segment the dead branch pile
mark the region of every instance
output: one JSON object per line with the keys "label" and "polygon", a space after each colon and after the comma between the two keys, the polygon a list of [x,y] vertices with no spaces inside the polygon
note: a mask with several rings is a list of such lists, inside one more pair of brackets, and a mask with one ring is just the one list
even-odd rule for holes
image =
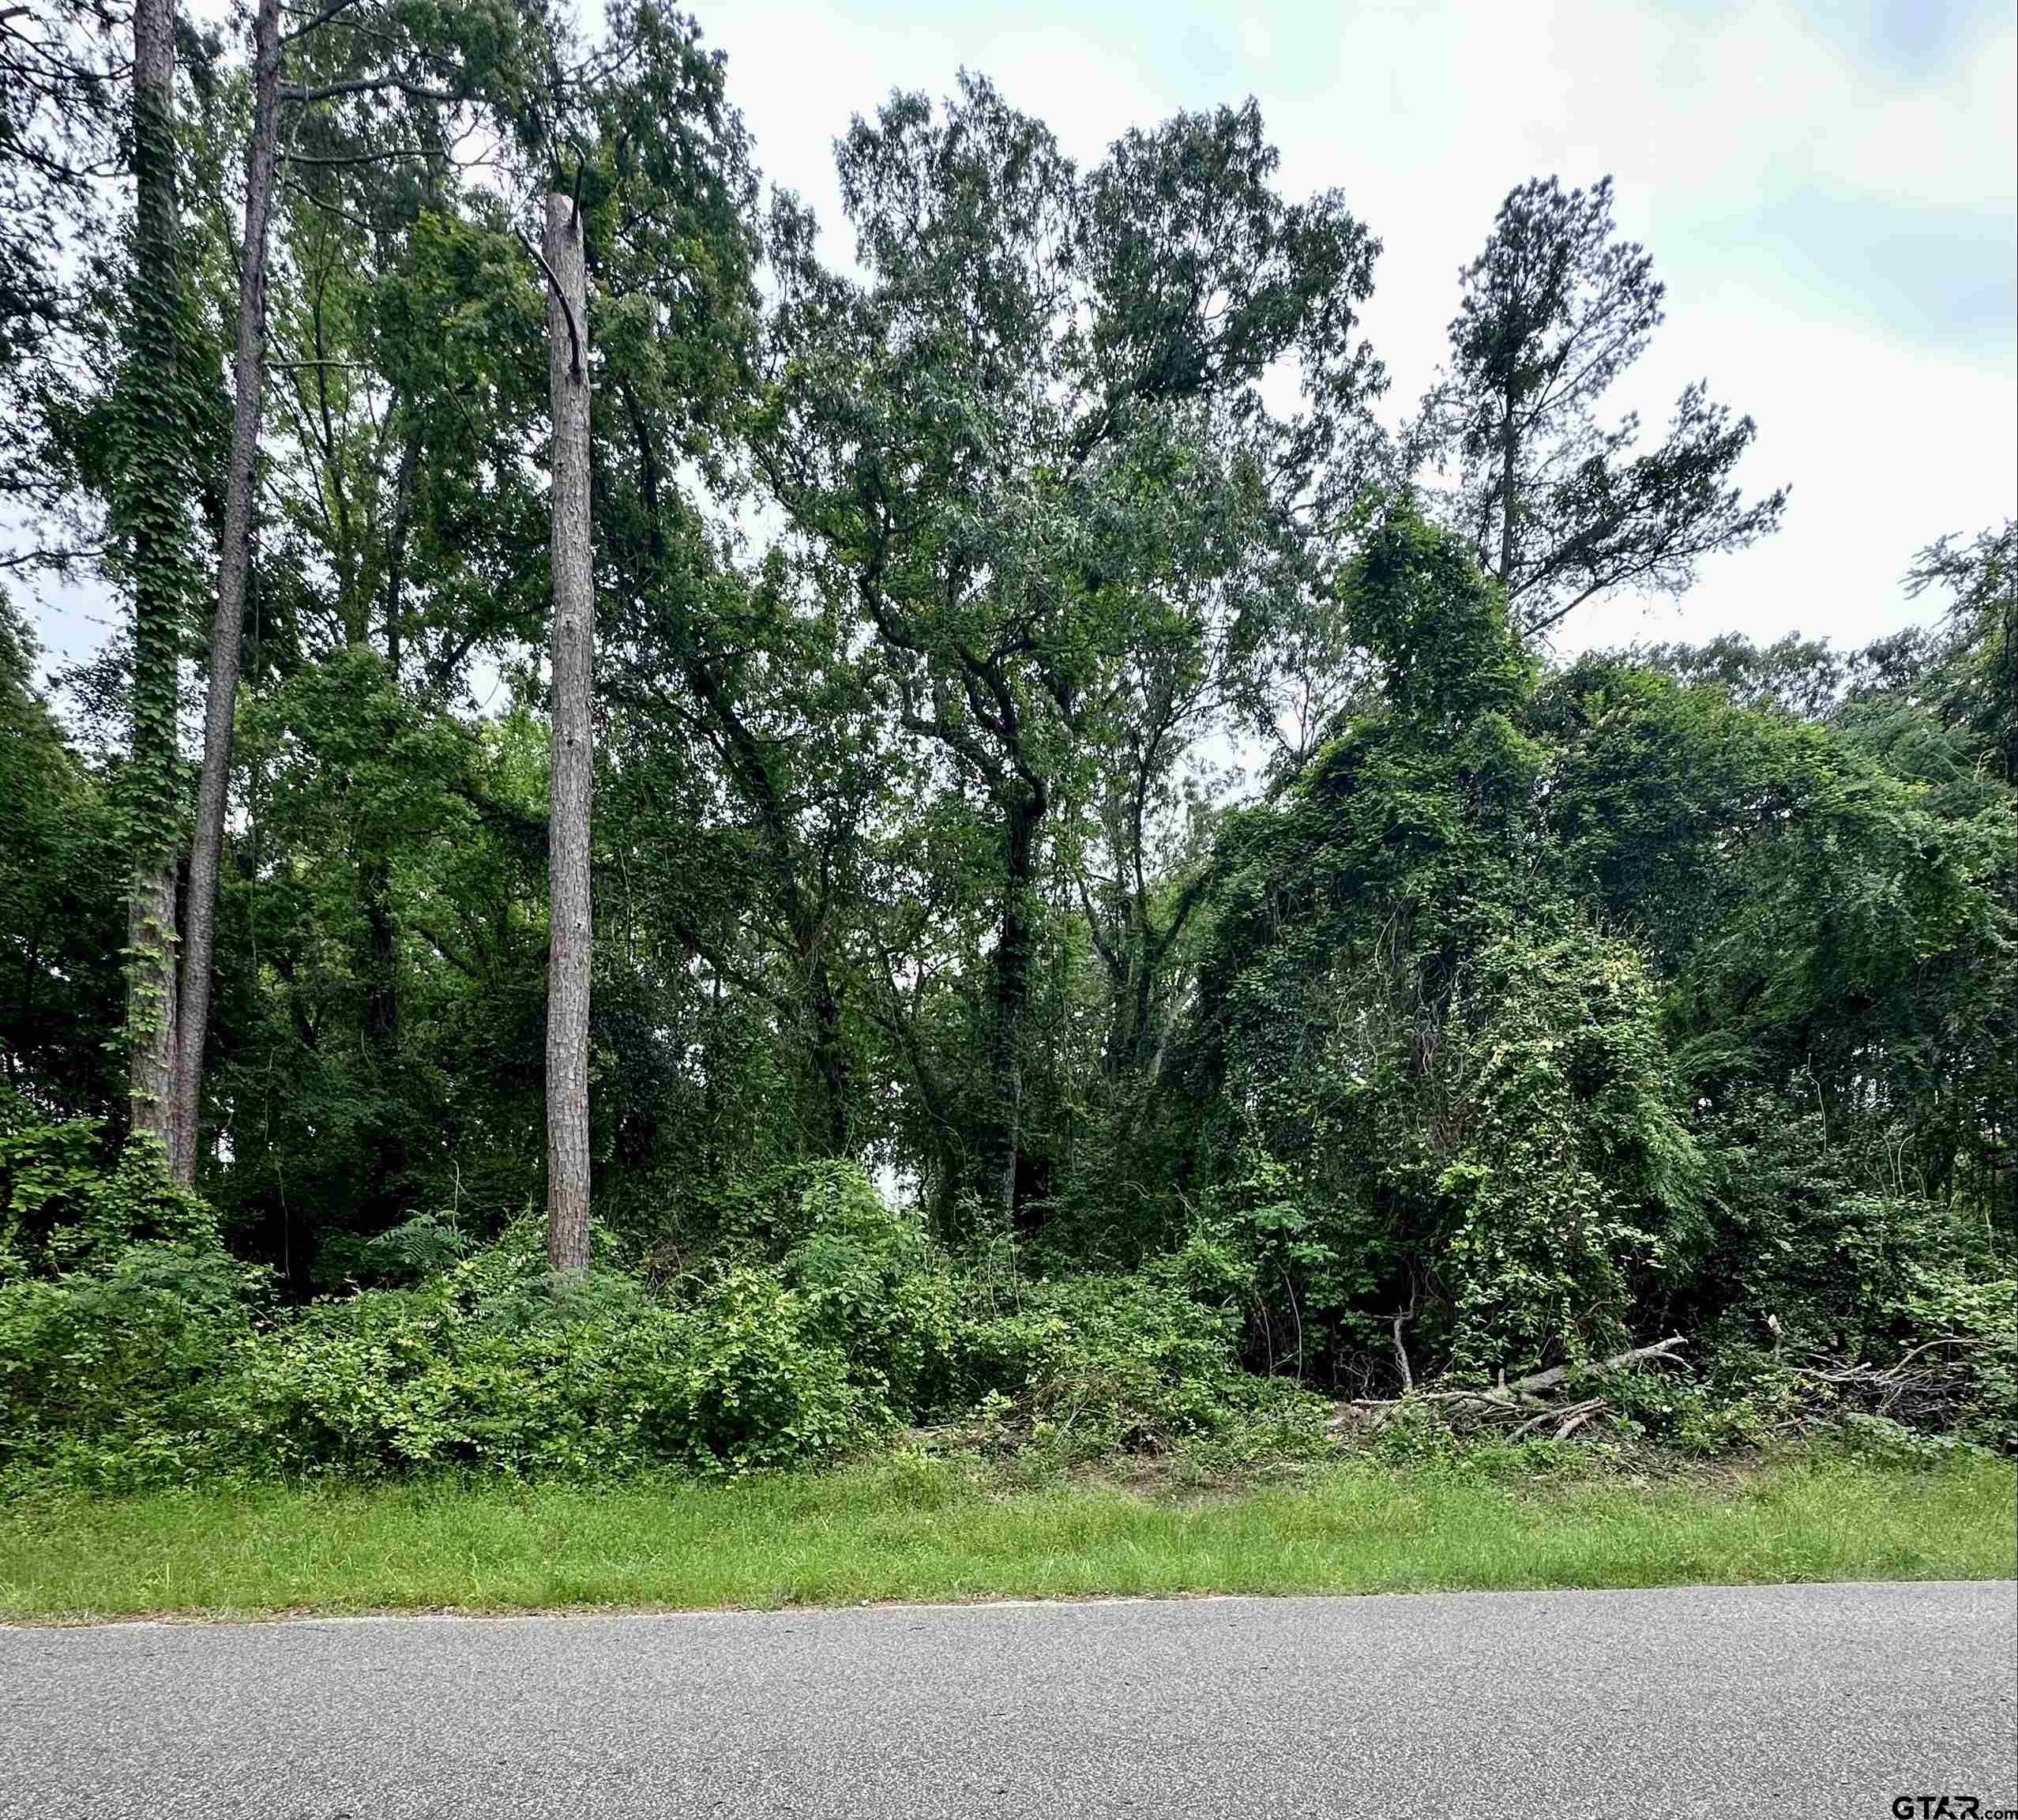
{"label": "dead branch pile", "polygon": [[1588,1389],[1591,1380],[1639,1364],[1670,1358],[1687,1343],[1679,1333],[1652,1344],[1629,1348],[1603,1359],[1580,1365],[1561,1364],[1490,1387],[1419,1391],[1411,1386],[1399,1398],[1358,1398],[1338,1404],[1330,1426],[1333,1432],[1378,1427],[1404,1406],[1441,1405],[1447,1417],[1509,1427],[1512,1438],[1520,1438],[1551,1427],[1557,1439],[1566,1439],[1610,1406],[1603,1395],[1576,1395],[1565,1401],[1552,1394],[1572,1383],[1579,1392]]}
{"label": "dead branch pile", "polygon": [[1915,1344],[1889,1364],[1881,1366],[1861,1359],[1847,1361],[1813,1353],[1791,1369],[1791,1374],[1817,1403],[1830,1408],[1886,1417],[1912,1427],[1945,1433],[1960,1424],[1981,1401],[1977,1376],[1980,1355],[1995,1353],[1995,1344],[1979,1336],[1944,1334]]}

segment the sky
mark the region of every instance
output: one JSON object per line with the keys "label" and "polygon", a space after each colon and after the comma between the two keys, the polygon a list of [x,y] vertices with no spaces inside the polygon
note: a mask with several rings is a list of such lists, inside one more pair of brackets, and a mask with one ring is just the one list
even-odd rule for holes
{"label": "sky", "polygon": [[[1933,598],[1908,603],[1899,581],[1915,551],[1948,531],[1971,535],[2018,506],[2018,20],[2012,0],[1283,0],[1277,5],[1039,0],[993,6],[936,0],[690,0],[708,40],[727,54],[728,92],[750,127],[765,176],[815,206],[831,261],[853,254],[833,173],[832,141],[896,88],[947,93],[962,66],[986,75],[1087,164],[1128,127],[1253,95],[1283,157],[1280,182],[1295,196],[1335,187],[1384,243],[1365,328],[1392,376],[1389,417],[1412,407],[1435,376],[1464,265],[1477,253],[1505,193],[1531,175],[1557,174],[1568,186],[1613,175],[1622,230],[1646,244],[1667,288],[1666,325],[1614,397],[1656,430],[1692,379],[1759,425],[1739,479],[1750,494],[1791,485],[1785,528],[1767,543],[1708,560],[1680,603],[1632,597],[1586,606],[1563,629],[1561,649],[1741,631],[1764,641],[1793,630],[1855,645],[1939,611]],[[76,660],[103,637],[107,611],[73,596],[41,615],[50,658]]]}
{"label": "sky", "polygon": [[2018,508],[2018,10],[2009,0],[1817,0],[1805,5],[1603,0],[1280,0],[1276,5],[1040,0],[1001,6],[893,0],[694,2],[704,32],[727,55],[728,91],[750,127],[765,176],[815,206],[831,261],[853,251],[832,170],[832,140],[896,87],[945,94],[961,66],[990,77],[1013,103],[1043,118],[1074,157],[1091,163],[1127,127],[1253,95],[1283,157],[1280,182],[1292,195],[1335,187],[1385,245],[1365,325],[1392,377],[1389,416],[1416,404],[1441,360],[1460,268],[1477,254],[1504,194],[1533,175],[1585,185],[1611,173],[1622,230],[1646,244],[1667,288],[1667,321],[1617,397],[1657,428],[1691,379],[1759,425],[1740,479],[1751,492],[1792,486],[1785,528],[1771,542],[1709,561],[1680,605],[1637,598],[1585,608],[1565,628],[1564,647],[1743,631],[1762,640],[1794,630],[1858,644],[1939,609],[1906,601],[1898,581],[1915,551],[1947,531],[1972,534]]}

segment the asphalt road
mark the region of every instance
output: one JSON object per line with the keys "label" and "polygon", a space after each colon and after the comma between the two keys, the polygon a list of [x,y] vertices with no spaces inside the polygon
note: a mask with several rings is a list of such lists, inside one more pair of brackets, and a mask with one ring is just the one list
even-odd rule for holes
{"label": "asphalt road", "polygon": [[1786,1815],[1882,1820],[1899,1795],[1974,1795],[1984,1817],[2018,1800],[2018,1587],[2000,1583],[919,1608],[610,1618],[430,1619],[0,1630],[0,1814],[15,1820],[431,1817],[1033,1815],[1621,1817]]}

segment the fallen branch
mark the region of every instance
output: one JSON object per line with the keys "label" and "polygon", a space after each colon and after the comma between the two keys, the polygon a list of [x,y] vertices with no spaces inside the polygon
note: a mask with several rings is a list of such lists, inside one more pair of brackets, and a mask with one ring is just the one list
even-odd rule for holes
{"label": "fallen branch", "polygon": [[1667,1357],[1685,1344],[1685,1337],[1678,1334],[1660,1342],[1622,1352],[1595,1364],[1582,1367],[1565,1363],[1532,1374],[1505,1386],[1509,1393],[1531,1394],[1556,1386],[1578,1371],[1604,1372],[1644,1359]]}
{"label": "fallen branch", "polygon": [[[1383,1409],[1396,1408],[1405,1403],[1425,1404],[1447,1402],[1476,1402],[1501,1408],[1516,1407],[1515,1397],[1499,1389],[1463,1389],[1435,1392],[1411,1393],[1393,1398],[1360,1398],[1352,1400],[1351,1407]],[[1521,1400],[1530,1404],[1540,1401],[1530,1396]]]}
{"label": "fallen branch", "polygon": [[1991,1343],[1980,1337],[1952,1335],[1938,1337],[1912,1347],[1887,1368],[1890,1373],[1897,1374],[1911,1359],[1922,1353],[1942,1347],[1956,1347],[1966,1351],[1986,1349]]}
{"label": "fallen branch", "polygon": [[1400,1398],[1351,1400],[1353,1408],[1389,1408],[1403,1402],[1474,1401],[1507,1407],[1537,1403],[1540,1392],[1556,1388],[1576,1372],[1603,1373],[1644,1359],[1667,1357],[1686,1343],[1684,1336],[1678,1335],[1645,1347],[1632,1348],[1587,1366],[1560,1365],[1486,1389],[1467,1389],[1420,1393],[1411,1393]]}
{"label": "fallen branch", "polygon": [[[1558,1438],[1587,1421],[1605,1405],[1603,1397],[1569,1406],[1550,1404],[1543,1396],[1575,1375],[1601,1374],[1644,1360],[1670,1357],[1687,1342],[1678,1334],[1648,1345],[1629,1348],[1599,1361],[1583,1365],[1561,1364],[1508,1382],[1504,1378],[1493,1387],[1418,1392],[1405,1377],[1404,1395],[1391,1398],[1357,1398],[1340,1404],[1330,1427],[1335,1431],[1346,1426],[1347,1409],[1374,1412],[1376,1427],[1404,1404],[1451,1403],[1488,1408],[1503,1414],[1538,1411],[1515,1431],[1514,1438],[1551,1422],[1560,1423]],[[1396,1317],[1395,1337],[1400,1354],[1400,1317]]]}
{"label": "fallen branch", "polygon": [[1573,1412],[1558,1428],[1554,1438],[1558,1442],[1565,1440],[1580,1427],[1591,1420],[1604,1405],[1603,1400],[1597,1400],[1592,1404]]}
{"label": "fallen branch", "polygon": [[1600,1396],[1564,1408],[1549,1407],[1528,1419],[1513,1431],[1512,1439],[1520,1440],[1535,1430],[1553,1423],[1558,1423],[1558,1438],[1561,1438],[1569,1428],[1580,1423],[1607,1407],[1607,1400]]}

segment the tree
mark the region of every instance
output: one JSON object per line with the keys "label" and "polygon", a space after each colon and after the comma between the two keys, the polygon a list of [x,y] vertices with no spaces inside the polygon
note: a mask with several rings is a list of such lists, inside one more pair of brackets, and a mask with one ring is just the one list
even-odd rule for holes
{"label": "tree", "polygon": [[1951,603],[1944,626],[1947,645],[1943,663],[1943,718],[1967,729],[1994,773],[2007,784],[2018,784],[2018,517],[1959,547],[1952,536],[1944,537],[1920,552],[1906,579],[1910,597],[1938,585],[1949,592]]}
{"label": "tree", "polygon": [[61,725],[33,683],[35,644],[12,604],[0,595],[0,1084],[43,1117],[107,1117],[124,1096],[120,1070],[97,1033],[117,1027],[122,982],[119,957],[125,912],[118,829],[103,777],[66,743]]}
{"label": "tree", "polygon": [[136,0],[133,13],[133,164],[137,202],[129,292],[131,344],[122,379],[122,448],[112,522],[133,606],[131,754],[125,781],[131,867],[128,934],[129,994],[126,1021],[131,1132],[158,1143],[165,1164],[172,1148],[178,984],[176,891],[181,788],[176,723],[185,615],[191,593],[186,516],[190,489],[183,453],[188,434],[179,368],[183,305],[179,272],[175,102],[175,17],[172,0]]}
{"label": "tree", "polygon": [[1686,1159],[1658,1027],[1655,985],[1626,943],[1598,935],[1538,862],[1534,813],[1548,754],[1521,727],[1535,680],[1499,593],[1457,538],[1427,525],[1404,498],[1377,516],[1340,582],[1344,612],[1374,675],[1363,698],[1296,780],[1274,799],[1232,815],[1222,831],[1196,1008],[1178,1036],[1165,1168],[1208,1209],[1212,1228],[1253,1261],[1265,1333],[1294,1331],[1306,1370],[1336,1378],[1363,1370],[1414,1322],[1415,1356],[1489,1372],[1614,1343],[1634,1265],[1685,1198],[1674,1178]]}
{"label": "tree", "polygon": [[[197,1239],[340,1305],[214,1330],[190,1370],[335,1343],[374,1408],[388,1372],[435,1384],[443,1307],[487,1346],[503,1295],[535,1326],[505,1401],[551,1403],[553,1333],[580,1316],[615,1371],[652,1352],[597,1337],[656,1320],[731,1389],[748,1364],[707,1349],[731,1302],[865,1420],[921,1420],[1003,1383],[1017,1423],[1125,1355],[1197,1408],[1272,1408],[1191,1375],[1243,1323],[1251,1363],[1349,1393],[1588,1359],[1679,1329],[1712,1385],[1844,1389],[1917,1347],[1902,1412],[1939,1382],[2007,1386],[2018,1065],[2009,527],[1924,551],[1907,582],[1952,592],[1948,615],[1855,650],[1731,637],[1545,664],[1531,641],[1594,588],[1684,583],[1702,555],[1767,528],[1729,472],[1749,431],[1693,397],[1692,429],[1642,450],[1607,407],[1659,318],[1660,289],[1598,192],[1516,191],[1468,283],[1449,380],[1424,425],[1459,466],[1457,494],[1422,508],[1367,412],[1381,378],[1355,326],[1377,249],[1336,195],[1289,196],[1251,103],[1129,132],[1085,165],[978,77],[944,103],[895,95],[838,149],[859,266],[832,269],[792,198],[765,207],[724,65],[690,18],[620,0],[585,57],[541,5],[249,4],[250,62],[181,24],[168,163],[153,28],[143,209],[83,216],[103,161],[128,156],[103,93],[126,65],[92,0],[1,23],[0,186],[26,204],[1,226],[0,442],[48,458],[0,482],[36,572],[104,545],[135,634],[44,702],[24,627],[0,602],[0,1275],[85,1308],[120,1272],[194,1334],[193,1277],[131,1238]],[[130,898],[135,1032],[175,1034],[171,1160],[202,1198],[157,1175],[147,1125],[107,1178],[133,1083],[118,1027]],[[174,729],[190,703],[196,568],[215,560],[208,710],[192,838]],[[549,1301],[590,1259],[591,1215],[645,1279]],[[17,1380],[65,1402],[83,1352],[67,1338]],[[405,1309],[415,1345],[364,1343]],[[175,861],[190,855],[177,972]],[[1622,1416],[1685,1419],[1620,1389]],[[870,1164],[919,1201],[879,1206]]]}
{"label": "tree", "polygon": [[[0,12],[0,498],[60,521],[65,472],[51,457],[41,419],[53,396],[68,389],[77,296],[63,275],[63,248],[74,242],[96,198],[98,184],[124,170],[119,98],[125,59],[118,47],[119,21],[101,0],[51,0],[36,6],[12,6]],[[49,553],[37,551],[9,558],[5,567],[31,567]]]}
{"label": "tree", "polygon": [[892,788],[891,741],[881,724],[863,666],[844,649],[848,619],[776,552],[754,585],[718,562],[699,525],[660,500],[651,518],[660,547],[655,555],[613,536],[615,572],[645,584],[622,588],[603,697],[612,709],[612,742],[622,755],[614,783],[628,906],[624,948],[647,929],[712,978],[751,1030],[775,1026],[795,1090],[773,1093],[773,1111],[796,1144],[820,1155],[851,1156],[864,1139],[869,1111],[850,1033],[854,998],[851,949],[864,930],[864,853],[872,823]]}
{"label": "tree", "polygon": [[1874,725],[1866,709],[1817,723],[1738,705],[1721,686],[1684,686],[1594,656],[1550,680],[1538,699],[1535,720],[1555,752],[1543,817],[1555,864],[1578,899],[1596,906],[1607,923],[1634,931],[1674,987],[1665,1019],[1704,1105],[1727,1110],[1742,1094],[1769,1092],[1794,1111],[1821,1110],[1834,1146],[1876,1161],[1893,1181],[1910,1165],[1929,1192],[1945,1196],[1960,1174],[1994,1183],[2018,1051],[2018,1000],[2009,987],[2015,820],[2002,785],[1937,788],[1890,767],[1926,749]]}
{"label": "tree", "polygon": [[1464,299],[1449,331],[1452,359],[1445,379],[1426,401],[1422,434],[1438,463],[1457,462],[1457,488],[1444,502],[1448,521],[1473,544],[1481,566],[1501,581],[1524,635],[1543,635],[1588,600],[1628,586],[1678,594],[1689,585],[1703,555],[1743,547],[1778,527],[1787,490],[1747,502],[1731,477],[1755,434],[1753,422],[1711,401],[1702,383],[1686,388],[1659,446],[1640,452],[1637,416],[1605,427],[1598,415],[1605,393],[1641,355],[1662,318],[1664,291],[1644,247],[1617,237],[1610,179],[1565,193],[1555,178],[1531,180],[1508,194],[1482,254],[1463,273]]}
{"label": "tree", "polygon": [[1761,647],[1740,633],[1722,634],[1700,645],[1667,642],[1636,647],[1625,656],[1634,667],[1671,677],[1689,687],[1710,683],[1723,690],[1739,705],[1774,709],[1798,719],[1824,720],[1839,705],[1858,667],[1853,655],[1834,649],[1826,639],[1808,639],[1792,632],[1768,646]]}
{"label": "tree", "polygon": [[[692,1031],[716,1110],[731,1047],[745,1066],[776,1067],[755,1145],[847,1155],[861,1135],[862,1092],[850,1059],[846,942],[854,923],[860,823],[876,788],[878,738],[859,670],[846,649],[853,622],[848,590],[803,553],[772,547],[754,573],[738,569],[737,531],[710,503],[734,510],[746,485],[736,457],[747,427],[758,351],[757,184],[744,126],[727,98],[722,70],[690,21],[641,8],[612,17],[621,69],[599,91],[596,259],[607,408],[598,413],[596,514],[600,551],[611,573],[604,700],[619,761],[612,779],[626,910],[618,949],[652,980],[667,1032]],[[725,1126],[710,1122],[699,1148],[712,1152]]]}
{"label": "tree", "polygon": [[279,0],[258,0],[254,36],[253,116],[245,165],[245,205],[234,373],[235,400],[216,610],[212,633],[204,743],[187,886],[169,1159],[171,1177],[186,1186],[194,1183],[214,953],[219,866],[222,855],[257,480],[265,372],[268,226],[277,152],[281,66]]}
{"label": "tree", "polygon": [[[280,156],[279,121],[283,100],[300,106],[348,100],[368,104],[392,95],[426,114],[460,102],[472,85],[471,70],[456,69],[454,89],[429,84],[425,66],[453,63],[463,47],[453,29],[388,33],[351,17],[343,23],[351,42],[333,52],[348,61],[362,27],[375,66],[321,84],[284,85],[280,9],[275,0],[261,0],[255,17],[250,77],[252,115],[244,162],[244,224],[240,247],[232,427],[222,493],[222,530],[201,761],[186,898],[168,1146],[171,1174],[184,1186],[194,1182],[202,1103],[202,1079],[213,969],[218,882],[230,784],[231,757],[252,547],[266,367],[269,226]],[[418,440],[410,431],[401,446],[403,494],[394,510],[387,634],[389,655],[396,669],[400,640],[398,596]],[[433,132],[410,135],[430,142],[392,155],[427,164],[441,156],[438,118]],[[469,62],[494,88],[501,58],[493,45]],[[287,36],[296,42],[324,32],[336,14],[318,14]],[[327,400],[327,374],[318,374]]]}
{"label": "tree", "polygon": [[[541,317],[502,195],[465,178],[457,156],[479,124],[513,118],[526,60],[546,54],[538,9],[423,12],[363,6],[315,14],[287,32],[266,333],[272,353],[257,534],[244,608],[246,710],[258,727],[231,772],[232,823],[219,913],[218,1018],[197,1115],[233,1131],[236,1167],[212,1166],[205,1185],[297,1274],[340,1267],[343,1243],[455,1198],[470,1170],[445,1150],[456,1130],[520,1130],[525,1108],[513,1089],[476,1112],[434,1062],[445,1040],[497,1066],[538,1070],[537,1030],[527,1051],[515,995],[499,1007],[487,1050],[463,1017],[455,981],[470,981],[406,926],[409,914],[438,930],[487,985],[511,995],[523,991],[520,943],[483,941],[431,898],[435,842],[475,839],[473,922],[494,908],[490,888],[522,885],[521,804],[463,801],[492,787],[486,752],[453,713],[477,655],[540,643],[547,513],[534,457],[547,408]],[[307,1206],[333,1243],[320,1258],[288,1210]],[[495,1167],[523,1194],[537,1171],[499,1156]],[[496,810],[498,839],[472,824]],[[433,1028],[413,1030],[409,995]]]}
{"label": "tree", "polygon": [[[772,255],[781,292],[772,330],[773,389],[757,442],[759,468],[795,525],[849,573],[894,718],[990,826],[994,917],[987,969],[986,1197],[1009,1218],[1043,1195],[1024,1144],[1026,1029],[1040,917],[1036,889],[1058,807],[1084,784],[1092,720],[1117,701],[1109,683],[1140,620],[1185,597],[1197,613],[1311,481],[1341,417],[1361,404],[1378,371],[1352,333],[1377,247],[1335,194],[1285,201],[1256,107],[1181,117],[1118,141],[1102,165],[1080,174],[1043,126],[971,76],[941,113],[921,96],[900,96],[852,128],[838,150],[844,196],[870,276],[862,288],[818,269],[806,217],[787,206],[774,213]],[[1242,462],[1257,463],[1269,510],[1215,543],[1197,535],[1197,500],[1228,490]],[[1294,352],[1301,361],[1310,415],[1283,423],[1268,418],[1257,387],[1272,363]],[[1156,489],[1195,468],[1208,483]],[[1143,512],[1144,480],[1165,513]]]}
{"label": "tree", "polygon": [[546,1097],[549,1264],[558,1273],[579,1277],[588,1265],[590,1186],[588,1080],[592,916],[590,852],[595,615],[589,506],[590,398],[584,236],[578,198],[555,192],[547,196],[541,264],[548,280],[547,315],[553,424],[551,564],[553,704],[549,816],[551,880]]}

